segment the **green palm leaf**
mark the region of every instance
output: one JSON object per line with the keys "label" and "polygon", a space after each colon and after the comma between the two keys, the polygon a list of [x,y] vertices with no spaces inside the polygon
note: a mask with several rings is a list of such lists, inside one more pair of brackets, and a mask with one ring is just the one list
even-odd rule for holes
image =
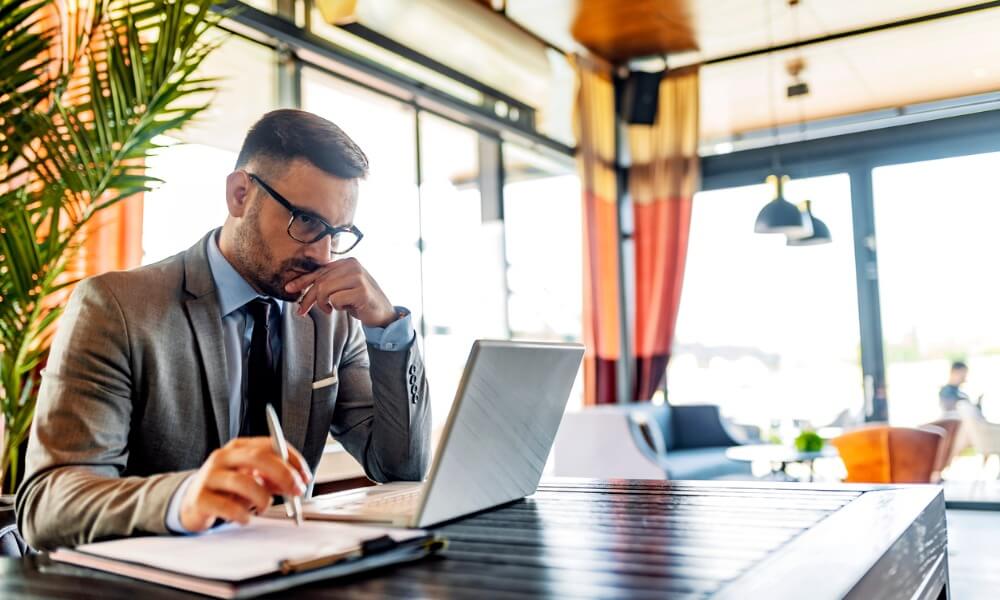
{"label": "green palm leaf", "polygon": [[[159,181],[145,173],[144,160],[156,146],[155,137],[183,126],[207,107],[203,92],[214,90],[214,81],[196,76],[199,67],[220,42],[208,42],[205,34],[227,15],[211,11],[217,0],[102,0],[87,9],[59,16],[50,0],[0,0],[0,213],[0,404],[8,431],[0,473],[5,473],[30,425],[41,367],[46,359],[53,326],[63,311],[59,303],[49,299],[70,284],[67,270],[82,243],[82,231],[96,213],[132,195],[151,189]],[[46,51],[63,48],[63,57]],[[8,487],[17,476],[7,476]]]}

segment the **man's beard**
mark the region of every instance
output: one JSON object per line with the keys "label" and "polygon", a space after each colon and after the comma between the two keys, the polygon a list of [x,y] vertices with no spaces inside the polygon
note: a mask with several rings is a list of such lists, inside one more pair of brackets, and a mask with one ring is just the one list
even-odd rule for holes
{"label": "man's beard", "polygon": [[289,293],[284,289],[286,284],[305,273],[314,271],[322,266],[307,258],[293,258],[285,260],[273,271],[271,266],[274,262],[273,255],[264,240],[259,221],[259,207],[254,207],[241,226],[237,228],[235,238],[235,253],[238,264],[237,269],[244,278],[257,290],[267,296],[293,302],[299,298],[299,293]]}

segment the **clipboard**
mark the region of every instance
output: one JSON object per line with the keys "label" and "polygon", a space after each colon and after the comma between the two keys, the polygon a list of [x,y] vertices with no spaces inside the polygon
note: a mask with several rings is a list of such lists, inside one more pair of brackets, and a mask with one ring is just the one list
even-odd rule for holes
{"label": "clipboard", "polygon": [[[372,534],[358,544],[339,548],[333,552],[306,554],[294,551],[296,528],[289,528],[288,550],[290,557],[272,561],[268,569],[256,569],[254,576],[244,577],[219,569],[219,576],[213,578],[204,565],[178,563],[177,555],[150,556],[150,551],[161,553],[184,547],[197,547],[199,537],[212,540],[211,553],[226,545],[225,532],[203,536],[136,538],[89,544],[73,549],[58,549],[50,554],[51,560],[111,573],[150,583],[221,598],[248,598],[313,582],[346,576],[390,565],[415,561],[440,551],[446,546],[446,541],[439,536],[425,532],[387,533],[385,529],[351,526],[346,530],[342,525],[325,523],[331,535],[336,535],[338,531],[355,536],[370,529]],[[285,548],[269,548],[267,552],[274,557]],[[234,544],[246,544],[236,534],[231,536]],[[405,539],[395,539],[392,535],[406,535]]]}

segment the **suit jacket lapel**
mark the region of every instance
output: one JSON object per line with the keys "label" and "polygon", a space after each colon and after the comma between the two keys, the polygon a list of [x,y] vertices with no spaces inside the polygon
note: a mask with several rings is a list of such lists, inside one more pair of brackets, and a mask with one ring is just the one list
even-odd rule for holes
{"label": "suit jacket lapel", "polygon": [[215,234],[214,230],[186,252],[184,257],[185,271],[185,289],[189,296],[185,301],[185,306],[197,344],[203,367],[208,383],[209,393],[220,446],[225,444],[229,439],[229,398],[227,382],[224,337],[217,293],[208,262],[206,247],[210,236]]}
{"label": "suit jacket lapel", "polygon": [[282,428],[288,441],[301,452],[304,447],[310,414],[312,399],[312,386],[314,371],[315,337],[315,325],[311,316],[298,316],[295,303],[289,301],[283,311],[282,344],[282,412],[281,416]]}

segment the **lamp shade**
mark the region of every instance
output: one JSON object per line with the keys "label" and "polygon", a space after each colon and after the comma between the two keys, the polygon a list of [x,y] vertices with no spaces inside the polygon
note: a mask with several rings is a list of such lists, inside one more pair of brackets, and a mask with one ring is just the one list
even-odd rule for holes
{"label": "lamp shade", "polygon": [[806,237],[797,237],[789,236],[786,245],[791,246],[806,246],[824,244],[832,242],[832,237],[829,229],[825,223],[814,216],[811,210],[811,202],[807,200],[804,207],[803,213],[807,214],[812,224],[812,234]]}
{"label": "lamp shade", "polygon": [[781,233],[790,237],[803,238],[811,236],[813,232],[811,220],[808,213],[786,200],[783,195],[783,184],[789,180],[788,176],[779,177],[772,175],[767,178],[767,182],[775,184],[775,196],[768,204],[763,207],[757,217],[754,230],[757,233]]}

